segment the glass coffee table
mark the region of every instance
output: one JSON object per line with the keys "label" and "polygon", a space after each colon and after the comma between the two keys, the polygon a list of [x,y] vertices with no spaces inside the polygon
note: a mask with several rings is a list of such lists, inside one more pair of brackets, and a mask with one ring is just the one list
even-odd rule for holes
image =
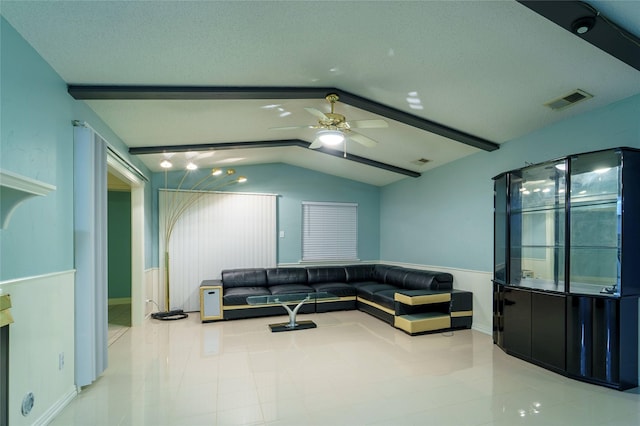
{"label": "glass coffee table", "polygon": [[[296,321],[297,313],[304,303],[312,301],[323,300],[329,300],[338,299],[338,297],[330,293],[324,292],[316,292],[312,293],[305,293],[285,294],[269,295],[251,296],[246,298],[249,305],[274,305],[279,304],[285,308],[289,315],[289,322],[272,324],[268,324],[272,332],[288,331],[306,329],[316,328],[317,326],[314,322],[309,320],[301,321]],[[288,305],[295,305],[293,309]]]}

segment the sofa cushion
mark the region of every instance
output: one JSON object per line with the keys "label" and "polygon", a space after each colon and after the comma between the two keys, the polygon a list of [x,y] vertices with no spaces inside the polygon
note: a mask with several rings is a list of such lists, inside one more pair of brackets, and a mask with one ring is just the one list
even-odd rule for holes
{"label": "sofa cushion", "polygon": [[309,267],[311,268],[306,268],[308,277],[308,284],[323,283],[343,283],[347,282],[345,267]]}
{"label": "sofa cushion", "polygon": [[371,284],[357,286],[357,296],[364,299],[368,300],[373,301],[373,296],[377,291],[391,290],[395,291],[399,288],[389,284],[377,283],[369,283]]}
{"label": "sofa cushion", "polygon": [[373,276],[373,280],[378,282],[381,283],[385,283],[386,281],[386,276],[389,271],[393,269],[396,269],[396,267],[385,265],[375,265],[374,267]]}
{"label": "sofa cushion", "polygon": [[307,271],[303,268],[270,268],[266,269],[267,285],[269,286],[285,284],[307,284]]}
{"label": "sofa cushion", "polygon": [[409,270],[406,274],[404,282],[404,287],[407,289],[445,290],[452,289],[453,275],[446,273],[422,270]]}
{"label": "sofa cushion", "polygon": [[391,284],[400,288],[404,288],[404,282],[407,271],[406,269],[396,267],[391,269],[387,270],[384,276],[384,283]]}
{"label": "sofa cushion", "polygon": [[223,294],[223,304],[227,306],[234,305],[247,305],[246,298],[250,296],[257,296],[270,295],[271,293],[267,287],[233,287],[231,288],[225,288]]}
{"label": "sofa cushion", "polygon": [[395,311],[395,294],[398,289],[390,289],[386,290],[376,291],[372,296],[372,301],[378,304],[387,308]]}
{"label": "sofa cushion", "polygon": [[266,286],[267,282],[265,270],[261,268],[254,268],[250,269],[243,269],[223,270],[221,274],[223,285],[224,288],[239,287],[259,287]]}
{"label": "sofa cushion", "polygon": [[277,285],[269,286],[268,289],[272,294],[292,294],[311,293],[315,293],[316,290],[312,287],[302,284],[283,284],[281,285]]}
{"label": "sofa cushion", "polygon": [[310,284],[317,292],[326,292],[339,297],[356,296],[357,292],[355,287],[351,285],[346,283],[334,282],[324,283]]}
{"label": "sofa cushion", "polygon": [[373,280],[374,265],[354,265],[345,267],[346,277],[346,281],[350,283],[361,282],[369,282]]}

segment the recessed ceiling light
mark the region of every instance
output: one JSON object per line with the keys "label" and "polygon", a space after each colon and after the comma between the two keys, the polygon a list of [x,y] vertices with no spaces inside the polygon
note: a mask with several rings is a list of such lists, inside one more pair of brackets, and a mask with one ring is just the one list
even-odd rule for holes
{"label": "recessed ceiling light", "polygon": [[161,167],[167,169],[165,168],[170,168],[172,167],[172,163],[168,160],[164,159],[166,160],[161,161],[160,165]]}
{"label": "recessed ceiling light", "polygon": [[186,169],[192,171],[197,169],[198,168],[196,164],[192,162],[191,162],[187,164]]}

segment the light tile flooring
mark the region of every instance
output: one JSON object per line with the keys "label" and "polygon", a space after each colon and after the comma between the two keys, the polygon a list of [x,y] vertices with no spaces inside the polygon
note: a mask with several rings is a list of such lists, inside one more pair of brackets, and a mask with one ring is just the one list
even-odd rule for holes
{"label": "light tile flooring", "polygon": [[319,328],[272,334],[266,324],[283,321],[285,317],[253,319],[201,324],[196,312],[185,320],[164,322],[151,320],[130,329],[109,347],[109,368],[99,380],[82,391],[53,421],[55,425],[318,425],[640,425],[640,397],[638,389],[620,392],[571,380],[506,355],[492,344],[491,336],[468,330],[411,337],[362,312],[350,311],[300,316],[315,321]]}

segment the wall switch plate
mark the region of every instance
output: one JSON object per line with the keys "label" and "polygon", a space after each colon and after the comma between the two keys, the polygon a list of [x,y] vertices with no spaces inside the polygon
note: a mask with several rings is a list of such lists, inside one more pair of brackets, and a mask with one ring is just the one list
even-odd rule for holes
{"label": "wall switch plate", "polygon": [[280,231],[279,236],[280,238],[284,238],[285,236],[285,231]]}
{"label": "wall switch plate", "polygon": [[63,370],[64,366],[64,352],[60,352],[62,353],[59,353],[59,370]]}

